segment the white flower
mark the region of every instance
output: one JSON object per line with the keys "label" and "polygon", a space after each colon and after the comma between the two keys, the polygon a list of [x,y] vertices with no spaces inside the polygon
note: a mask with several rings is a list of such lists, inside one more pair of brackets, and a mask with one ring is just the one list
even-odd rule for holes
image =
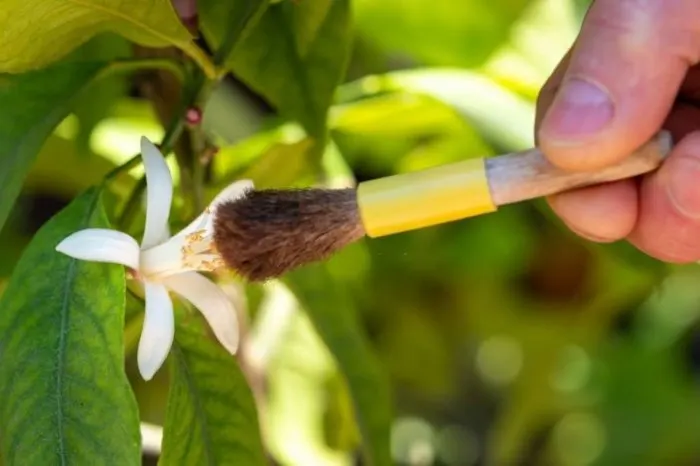
{"label": "white flower", "polygon": [[224,265],[213,245],[213,208],[222,201],[235,200],[254,186],[247,180],[234,183],[222,191],[202,214],[180,232],[171,237],[168,224],[172,198],[173,186],[170,171],[160,151],[147,138],[141,138],[141,149],[147,185],[145,230],[140,246],[134,238],[122,232],[108,229],[85,229],[68,236],[55,249],[76,259],[121,264],[130,269],[132,277],[142,282],[145,295],[145,317],[137,355],[139,371],[145,380],[150,380],[166,359],[174,338],[174,324],[173,305],[168,291],[173,291],[193,304],[205,317],[220,343],[233,355],[238,347],[238,321],[232,303],[220,287],[196,271],[210,271]]}

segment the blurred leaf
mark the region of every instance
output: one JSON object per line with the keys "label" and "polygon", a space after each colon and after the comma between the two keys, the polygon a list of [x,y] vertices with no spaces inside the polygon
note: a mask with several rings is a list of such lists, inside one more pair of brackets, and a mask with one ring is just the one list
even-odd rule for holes
{"label": "blurred leaf", "polygon": [[402,54],[421,64],[436,66],[448,66],[471,67],[481,64],[495,48],[508,39],[511,24],[517,19],[525,7],[529,4],[529,0],[494,0],[487,2],[476,0],[408,0],[357,0],[355,4],[357,28],[361,36],[378,45],[389,54]]}
{"label": "blurred leaf", "polygon": [[228,56],[219,57],[223,60],[228,60],[235,44],[242,40],[244,36],[249,35],[269,5],[270,0],[198,0],[197,6],[200,25],[206,37],[219,47],[223,45],[224,40],[228,41],[226,48],[230,49]]}
{"label": "blurred leaf", "polygon": [[[128,93],[128,77],[123,74],[113,74],[93,83],[88,92],[84,93],[77,98],[73,106],[73,114],[77,117],[79,124],[76,140],[78,155],[84,155],[89,153],[90,136],[98,123],[109,115],[113,105],[122,97]],[[71,53],[64,61],[96,61],[105,62],[117,59],[126,59],[132,57],[132,49],[130,43],[122,37],[116,34],[107,33],[96,36]]]}
{"label": "blurred leaf", "polygon": [[425,134],[433,132],[443,132],[446,128],[457,128],[465,126],[458,113],[449,106],[426,95],[396,92],[374,96],[334,107],[331,116],[330,125],[334,131],[365,134],[376,134],[386,137],[402,137],[418,132]]}
{"label": "blurred leaf", "polygon": [[309,162],[310,156],[310,150],[314,142],[307,137],[298,142],[290,144],[276,144],[270,148],[247,169],[241,174],[239,178],[253,180],[258,189],[276,188],[284,188],[304,180],[308,176],[313,175],[312,166]]}
{"label": "blurred leaf", "polygon": [[459,112],[483,134],[485,138],[494,144],[497,150],[521,150],[531,147],[534,143],[534,105],[506,88],[479,74],[458,70],[422,70],[392,73],[386,76],[388,86],[411,92],[424,93],[442,101]]}
{"label": "blurred leaf", "polygon": [[304,131],[298,125],[292,124],[285,124],[263,132],[259,132],[235,145],[224,147],[214,157],[214,184],[208,188],[212,197],[234,179],[252,179],[257,188],[278,188],[294,186],[305,186],[314,181],[315,171],[313,167],[313,141],[304,135]]}
{"label": "blurred leaf", "polygon": [[578,16],[579,21],[580,23],[588,10],[593,0],[573,0]]}
{"label": "blurred leaf", "polygon": [[[292,293],[279,282],[274,281],[264,285],[266,292],[265,299],[260,307],[248,349],[249,353],[259,370],[265,370],[267,381],[265,419],[267,447],[278,464],[321,464],[331,466],[347,466],[350,458],[361,441],[358,433],[353,444],[344,449],[335,448],[328,443],[323,422],[332,406],[329,397],[333,396],[327,382],[340,379],[335,362],[313,326],[307,314],[300,312],[297,301]],[[357,427],[355,412],[342,419]],[[343,378],[341,383],[346,385]]]}
{"label": "blurred leaf", "polygon": [[269,150],[279,144],[295,144],[304,138],[303,131],[299,128],[292,128],[284,125],[264,131],[260,131],[232,145],[222,147],[217,153],[212,162],[216,185],[220,188],[231,182],[234,178],[238,178],[240,173],[253,164]]}
{"label": "blurred leaf", "polygon": [[8,221],[4,228],[0,231],[0,257],[3,257],[0,261],[0,282],[4,279],[10,276],[25,247],[26,247],[30,240],[24,233],[26,222],[25,215],[23,215],[24,206],[20,196],[20,202],[17,202],[8,217]]}
{"label": "blurred leaf", "polygon": [[327,112],[332,100],[335,89],[343,77],[349,53],[351,38],[349,0],[321,0],[296,4],[290,0],[271,5],[251,31],[242,38],[228,61],[228,65],[246,84],[259,93],[285,117],[299,122],[314,140],[319,157],[325,142]]}
{"label": "blurred leaf", "polygon": [[[603,385],[606,395],[598,409],[598,413],[605,426],[605,447],[601,455],[594,464],[598,466],[611,466],[633,462],[640,465],[669,464],[673,456],[669,455],[669,445],[671,452],[685,451],[700,454],[696,435],[700,427],[700,399],[696,384],[691,383],[691,375],[685,372],[677,353],[668,347],[650,347],[633,342],[621,342],[621,344],[607,344],[605,350],[605,359],[597,361],[603,364],[605,370],[598,381]],[[630,431],[634,431],[634,437],[630,438]]]}
{"label": "blurred leaf", "polygon": [[320,29],[325,21],[331,7],[336,0],[317,0],[313,2],[299,2],[294,5],[295,7],[290,10],[292,21],[292,25],[291,29],[295,32],[294,39],[299,55],[304,56],[308,53],[311,46],[315,41]]}
{"label": "blurred leaf", "polygon": [[326,384],[326,389],[328,402],[328,406],[324,416],[325,429],[324,430],[326,443],[334,450],[346,451],[350,451],[356,447],[361,441],[360,435],[354,417],[352,399],[347,386],[341,374],[335,372],[329,379]]}
{"label": "blurred leaf", "polygon": [[[67,197],[73,197],[95,184],[100,182],[104,175],[116,166],[115,164],[105,158],[89,152],[90,157],[84,157],[85,153],[80,153],[76,143],[51,134],[46,140],[25,180],[24,189],[55,193]],[[110,185],[111,189],[117,193],[123,195],[127,194],[132,186],[132,178],[118,177]]]}
{"label": "blurred leaf", "polygon": [[106,458],[119,465],[141,465],[138,411],[124,371],[123,329],[124,323],[124,267],[76,260],[56,252],[54,248],[63,238],[77,230],[89,227],[110,228],[100,201],[100,191],[90,190],[76,199],[42,228],[33,239],[18,264],[0,303],[0,352],[3,362],[0,366],[0,424],[2,453],[7,464],[37,465],[56,464],[102,464]]}
{"label": "blurred leaf", "polygon": [[312,321],[316,329],[334,357],[349,386],[365,447],[365,452],[368,463],[374,466],[388,465],[392,464],[389,442],[392,404],[388,382],[379,363],[361,329],[352,300],[345,289],[334,279],[324,264],[315,264],[298,270],[289,274],[286,280]]}
{"label": "blurred leaf", "polygon": [[228,464],[265,465],[266,461],[259,430],[255,401],[245,378],[235,358],[226,351],[213,336],[198,311],[179,316],[177,320],[176,341],[171,353],[171,382],[163,440],[163,448],[160,464],[169,465],[192,464]]}
{"label": "blurred leaf", "polygon": [[145,46],[160,47],[174,45],[190,51],[193,46],[190,34],[180,21],[169,0],[125,0],[116,2],[109,0],[4,0],[3,13],[0,17],[0,37],[4,46],[0,54],[0,71],[15,73],[41,68],[57,61],[98,33],[111,31],[117,32],[130,40]]}
{"label": "blurred leaf", "polygon": [[322,163],[325,174],[326,184],[329,188],[345,188],[354,186],[356,182],[352,169],[337,145],[334,140],[330,140],[323,155]]}
{"label": "blurred leaf", "polygon": [[579,28],[579,19],[576,12],[575,0],[534,0],[513,26],[509,39],[489,60],[483,67],[492,77],[512,89],[523,94],[534,101],[541,87],[573,43]]}
{"label": "blurred leaf", "polygon": [[[404,303],[400,317],[395,319],[392,330],[385,335],[378,344],[384,365],[391,371],[392,380],[406,392],[414,392],[433,399],[444,399],[451,395],[457,376],[453,371],[455,363],[451,359],[446,343],[436,327],[435,323],[420,313],[410,307],[410,303]],[[416,371],[415,367],[421,367],[422,371]],[[406,350],[411,347],[411,351]]]}
{"label": "blurred leaf", "polygon": [[1,228],[20,190],[26,174],[45,140],[69,112],[73,101],[87,85],[97,78],[106,65],[102,63],[88,63],[63,64],[47,69],[19,75],[0,75],[0,105],[4,110],[0,118],[0,228]]}
{"label": "blurred leaf", "polygon": [[[652,291],[656,279],[648,271],[629,266],[597,251],[597,255],[589,257],[591,267],[581,279],[580,287],[587,285],[591,288],[584,296],[555,301],[529,298],[513,289],[510,283],[490,284],[483,279],[469,297],[475,309],[490,308],[489,314],[476,312],[470,314],[470,328],[485,339],[496,337],[507,340],[519,350],[522,367],[509,389],[508,403],[489,433],[489,450],[495,464],[509,464],[522,453],[529,432],[542,427],[542,423],[566,412],[575,400],[592,396],[589,385],[590,369],[579,371],[580,381],[576,388],[561,389],[555,380],[557,368],[562,364],[562,360],[571,349],[579,354],[588,367],[591,358],[587,354],[598,350],[608,336],[613,319],[621,313],[639,304],[639,300]],[[545,243],[547,250],[551,248],[552,238]],[[569,246],[563,253],[573,252],[573,247]]]}
{"label": "blurred leaf", "polygon": [[[342,149],[343,155],[356,166],[373,167],[380,174],[418,170],[471,157],[488,155],[493,151],[483,140],[472,125],[449,105],[428,95],[400,91],[370,96],[332,107],[330,123],[334,139]],[[371,91],[371,79],[365,84]],[[349,88],[343,88],[346,93]]]}
{"label": "blurred leaf", "polygon": [[208,188],[212,196],[235,179],[252,179],[257,187],[267,188],[306,185],[314,179],[315,172],[313,168],[313,141],[305,135],[301,128],[293,124],[286,124],[263,132],[259,132],[235,145],[224,147],[219,151],[214,159],[214,184]]}
{"label": "blurred leaf", "polygon": [[509,151],[522,150],[533,146],[534,140],[534,104],[484,76],[473,72],[456,69],[438,69],[440,68],[402,71],[367,77],[345,85],[339,91],[339,99],[345,102],[357,99],[365,95],[372,95],[384,92],[401,92],[427,95],[444,103],[457,111],[478,130],[499,151]]}

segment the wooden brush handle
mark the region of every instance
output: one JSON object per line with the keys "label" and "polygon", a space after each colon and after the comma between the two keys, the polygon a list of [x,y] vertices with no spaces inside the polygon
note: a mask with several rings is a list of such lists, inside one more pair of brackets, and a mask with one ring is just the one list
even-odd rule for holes
{"label": "wooden brush handle", "polygon": [[540,151],[536,149],[494,157],[486,159],[486,172],[493,200],[496,205],[503,205],[542,197],[582,187],[629,178],[652,171],[658,167],[672,148],[672,137],[667,131],[661,131],[655,137],[617,164],[596,171],[584,172],[574,172],[561,169],[551,164]]}

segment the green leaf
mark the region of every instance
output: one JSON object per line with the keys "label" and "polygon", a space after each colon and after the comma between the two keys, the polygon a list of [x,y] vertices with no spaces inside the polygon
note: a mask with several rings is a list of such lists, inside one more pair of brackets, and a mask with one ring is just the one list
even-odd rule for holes
{"label": "green leaf", "polygon": [[[602,466],[611,466],[633,463],[632,458],[644,458],[644,464],[670,464],[670,457],[685,451],[687,457],[696,457],[700,452],[696,434],[700,428],[700,400],[697,385],[679,357],[678,348],[656,345],[650,346],[637,342],[605,343],[597,347],[604,350],[605,359],[597,358],[597,362],[604,365],[596,380],[606,393],[598,407],[599,421],[605,429],[606,442],[595,464]],[[589,452],[579,450],[570,444],[560,446],[560,455],[568,459],[577,453],[582,456]]]}
{"label": "green leaf", "polygon": [[171,352],[171,380],[160,465],[215,465],[222,464],[265,465],[266,461],[261,439],[255,402],[246,380],[235,359],[214,338],[198,312],[178,316],[175,343]]}
{"label": "green leaf", "polygon": [[486,73],[512,89],[535,101],[542,86],[575,40],[580,28],[574,0],[531,0],[528,7],[513,25],[507,41],[493,53],[483,69]]}
{"label": "green leaf", "polygon": [[349,386],[356,414],[365,445],[365,453],[368,464],[375,466],[392,465],[390,448],[391,402],[389,383],[357,320],[356,310],[348,293],[330,273],[326,264],[321,263],[305,267],[289,274],[286,280],[302,306],[309,315],[317,331],[335,358]]}
{"label": "green leaf", "polygon": [[[313,143],[310,139],[306,138],[297,142],[288,144],[282,143],[275,144],[269,151],[260,158],[242,174],[241,178],[253,180],[257,189],[282,188],[287,188],[303,179],[305,175],[312,175],[308,161],[309,157],[309,151]],[[285,167],[281,171],[280,167]]]}
{"label": "green leaf", "polygon": [[64,64],[47,69],[19,75],[0,75],[0,106],[3,110],[0,116],[0,227],[1,229],[21,189],[23,181],[36,156],[55,127],[67,116],[71,109],[71,105],[85,87],[97,77],[106,64],[88,62]]}
{"label": "green leaf", "polygon": [[313,166],[314,144],[312,140],[305,136],[304,132],[298,125],[287,124],[263,132],[259,132],[231,146],[222,147],[213,161],[215,183],[208,188],[210,198],[214,196],[234,179],[251,179],[257,188],[286,188],[292,186],[306,185],[314,179],[315,171]]}
{"label": "green leaf", "polygon": [[[525,149],[533,144],[534,104],[487,77],[467,70],[445,68],[399,71],[368,77],[346,85],[340,89],[339,98],[346,100],[356,99],[363,94],[378,94],[384,92],[397,92],[429,96],[440,101],[453,108],[478,130],[486,140],[492,142],[497,150],[509,151]],[[371,89],[368,93],[363,89]]]}
{"label": "green leaf", "polygon": [[223,60],[229,59],[233,48],[250,29],[255,26],[268,6],[270,0],[230,0],[226,1],[216,0],[198,0],[198,9],[200,20],[200,25],[206,37],[210,39],[219,46],[224,45],[226,55],[219,58]]}
{"label": "green leaf", "polygon": [[107,32],[116,32],[141,45],[156,47],[175,45],[190,53],[195,47],[188,31],[180,21],[169,0],[5,0],[0,18],[0,36],[3,46],[0,52],[0,71],[16,73],[44,67],[62,58],[98,33]]}
{"label": "green leaf", "polygon": [[493,0],[486,2],[479,0],[381,0],[356,0],[354,6],[358,32],[364,40],[379,47],[387,54],[401,54],[426,65],[443,66],[474,67],[484,62],[495,49],[509,38],[511,27],[531,0]]}
{"label": "green leaf", "polygon": [[141,465],[140,436],[137,405],[125,374],[123,341],[125,280],[123,267],[76,260],[56,252],[54,247],[66,236],[85,227],[110,228],[100,200],[100,191],[90,190],[76,199],[40,229],[21,258],[0,303],[0,450],[7,465],[98,464]]}
{"label": "green leaf", "polygon": [[[117,101],[128,94],[131,76],[121,73],[115,73],[98,81],[91,86],[89,91],[82,94],[73,105],[73,113],[77,118],[79,125],[75,140],[80,155],[87,155],[90,151],[90,139],[93,131],[101,121],[109,115]],[[116,34],[107,33],[98,35],[77,49],[62,61],[100,61],[104,62],[122,59],[127,60],[133,57],[133,47],[126,39]]]}
{"label": "green leaf", "polygon": [[269,6],[258,22],[237,44],[227,64],[247,85],[260,94],[285,117],[299,122],[313,139],[319,142],[320,150],[325,142],[327,113],[337,86],[343,78],[348,60],[352,35],[350,25],[350,0],[321,0],[296,2],[286,1]]}

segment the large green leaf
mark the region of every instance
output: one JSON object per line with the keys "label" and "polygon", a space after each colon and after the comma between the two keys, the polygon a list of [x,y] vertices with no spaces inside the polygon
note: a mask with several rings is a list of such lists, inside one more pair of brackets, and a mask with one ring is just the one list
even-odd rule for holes
{"label": "large green leaf", "polygon": [[[598,409],[599,421],[605,429],[607,443],[600,445],[600,455],[593,464],[597,466],[611,466],[635,463],[642,464],[671,464],[669,456],[696,457],[700,454],[700,447],[697,441],[697,433],[700,428],[700,397],[696,385],[679,358],[678,348],[668,347],[650,347],[638,342],[626,342],[617,344],[607,343],[605,361],[600,361],[604,366],[606,377],[600,377],[596,380],[605,390],[607,396],[602,399]],[[574,445],[561,445],[559,453],[564,459],[575,458],[577,452],[579,457],[591,452],[575,448],[565,449]],[[579,438],[580,443],[590,445],[591,441],[585,438]],[[635,441],[629,442],[632,430]]]}
{"label": "large green leaf", "polygon": [[255,26],[240,39],[226,63],[246,84],[259,93],[285,117],[300,122],[313,139],[322,142],[325,138],[327,112],[337,86],[343,78],[349,54],[351,37],[349,0],[321,0],[296,2],[285,1],[269,6]]}
{"label": "large green leaf", "polygon": [[389,384],[357,320],[356,310],[350,296],[329,271],[325,263],[308,266],[288,274],[286,281],[310,317],[319,334],[337,361],[340,370],[348,383],[356,414],[364,440],[366,457],[369,465],[380,466],[392,464],[389,439],[391,422],[391,401]]}
{"label": "large green leaf", "polygon": [[194,46],[188,31],[181,23],[169,0],[4,0],[0,17],[0,43],[4,44],[0,52],[0,71],[16,73],[43,67],[58,60],[98,33],[110,31],[116,32],[137,43],[152,47],[174,45],[191,52]]}
{"label": "large green leaf", "polygon": [[21,188],[23,181],[37,154],[52,131],[70,112],[71,104],[84,88],[98,76],[106,64],[89,62],[59,65],[45,70],[30,72],[20,75],[0,75],[0,106],[3,110],[0,114],[0,227],[1,229]]}
{"label": "large green leaf", "polygon": [[140,465],[140,439],[137,407],[124,370],[123,334],[125,291],[123,267],[75,260],[55,251],[55,247],[63,238],[77,230],[88,227],[110,228],[100,200],[100,191],[90,190],[79,197],[41,228],[21,258],[0,303],[0,450],[6,465],[99,464]]}
{"label": "large green leaf", "polygon": [[171,353],[171,383],[164,432],[161,465],[216,465],[223,464],[262,465],[266,464],[260,433],[255,402],[248,384],[235,359],[213,337],[200,314],[194,313],[177,317],[176,342]]}
{"label": "large green leaf", "polygon": [[354,100],[365,94],[369,95],[390,92],[412,93],[429,96],[446,104],[458,112],[481,133],[484,138],[492,143],[497,150],[508,151],[521,150],[531,146],[534,142],[532,129],[534,125],[534,104],[487,77],[471,71],[452,68],[427,69],[399,71],[368,77],[346,85],[340,89],[339,98],[346,100]]}
{"label": "large green leaf", "polygon": [[[73,106],[73,112],[79,123],[75,141],[80,155],[87,155],[90,151],[90,139],[93,131],[102,120],[108,116],[119,99],[128,94],[131,80],[129,75],[122,73],[116,73],[99,80],[91,86],[89,92],[82,93]],[[129,41],[119,35],[107,33],[98,35],[81,46],[62,61],[69,61],[73,62],[127,60],[133,57],[133,48]]]}
{"label": "large green leaf", "polygon": [[[311,164],[308,163],[310,147],[314,144],[307,138],[293,143],[279,143],[274,145],[242,174],[240,178],[252,180],[258,189],[281,188],[287,188],[294,184],[306,182],[305,176],[312,175]],[[279,170],[283,165],[285,170]]]}
{"label": "large green leaf", "polygon": [[198,8],[201,26],[205,35],[219,46],[226,40],[226,55],[218,58],[224,60],[230,57],[234,45],[240,41],[243,35],[248,33],[257,22],[268,6],[270,0],[198,0]]}
{"label": "large green leaf", "polygon": [[483,63],[494,50],[509,38],[510,28],[531,0],[493,0],[486,2],[479,0],[381,0],[356,0],[355,5],[357,28],[362,37],[390,54],[401,54],[426,65],[472,67]]}

